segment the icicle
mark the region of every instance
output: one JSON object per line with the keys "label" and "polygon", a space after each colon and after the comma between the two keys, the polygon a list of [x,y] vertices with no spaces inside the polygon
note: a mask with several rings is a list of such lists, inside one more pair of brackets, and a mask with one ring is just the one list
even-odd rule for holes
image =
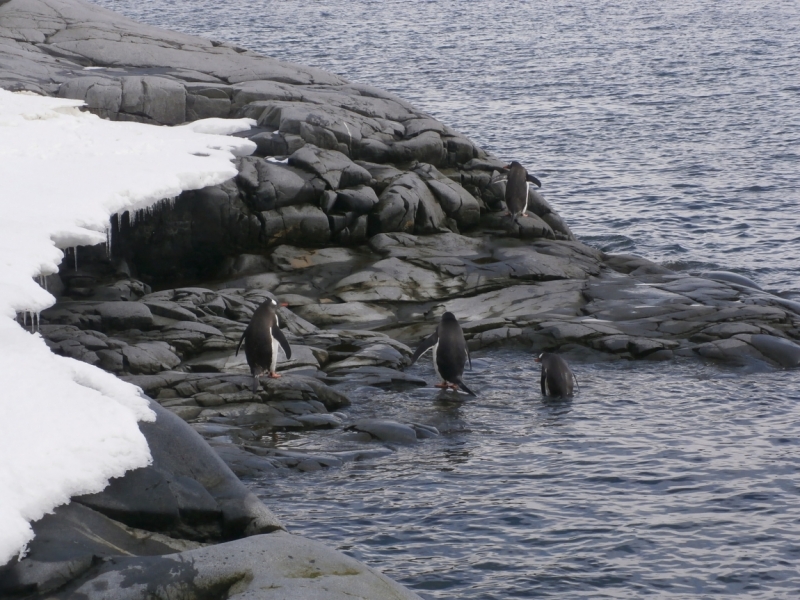
{"label": "icicle", "polygon": [[105,230],[106,236],[106,256],[107,258],[111,258],[111,231],[110,226],[106,226]]}
{"label": "icicle", "polygon": [[[36,326],[34,330],[35,331],[39,331],[40,329],[40,311],[37,311],[35,317],[36,315]],[[32,317],[32,322],[33,320],[33,315]]]}
{"label": "icicle", "polygon": [[23,326],[24,328],[27,327],[27,315],[28,311],[26,310],[24,311],[23,312]]}
{"label": "icicle", "polygon": [[74,259],[75,271],[79,270],[78,269],[78,261],[77,250],[77,246],[75,246],[74,248],[73,246]]}

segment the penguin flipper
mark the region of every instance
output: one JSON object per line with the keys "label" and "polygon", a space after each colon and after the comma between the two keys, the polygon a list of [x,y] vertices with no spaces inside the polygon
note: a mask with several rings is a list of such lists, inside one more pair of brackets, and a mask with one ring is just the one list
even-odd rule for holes
{"label": "penguin flipper", "polygon": [[247,331],[247,329],[245,329],[237,345],[236,349],[235,356],[238,356],[238,353],[243,341],[244,341]]}
{"label": "penguin flipper", "polygon": [[277,325],[273,325],[272,330],[272,334],[275,339],[277,339],[280,345],[283,349],[286,355],[286,359],[291,359],[292,354],[290,345],[284,335],[280,329]]}
{"label": "penguin flipper", "polygon": [[547,391],[546,380],[547,374],[546,370],[543,366],[542,368],[540,381],[541,391],[542,395],[546,396],[548,395]]}
{"label": "penguin flipper", "polygon": [[469,367],[471,371],[472,369],[471,357],[468,346],[466,349],[467,358],[469,363]]}
{"label": "penguin flipper", "polygon": [[414,353],[411,359],[411,363],[412,365],[428,350],[435,346],[438,341],[438,329],[434,333],[420,343]]}
{"label": "penguin flipper", "polygon": [[526,173],[526,180],[530,182],[535,184],[537,187],[541,188],[542,186],[540,180],[534,176],[528,173],[527,175]]}
{"label": "penguin flipper", "polygon": [[471,396],[477,397],[477,394],[475,393],[466,386],[461,379],[458,379],[455,383]]}

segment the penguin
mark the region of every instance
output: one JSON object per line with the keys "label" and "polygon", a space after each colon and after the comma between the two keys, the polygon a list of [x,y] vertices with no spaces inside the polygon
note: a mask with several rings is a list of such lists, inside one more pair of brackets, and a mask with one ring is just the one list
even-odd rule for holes
{"label": "penguin", "polygon": [[541,188],[541,182],[534,176],[529,174],[519,162],[513,161],[504,168],[509,169],[505,194],[505,200],[509,213],[515,222],[519,216],[527,216],[528,190],[528,182],[531,182]]}
{"label": "penguin", "polygon": [[455,316],[450,312],[445,312],[435,332],[420,343],[412,357],[411,365],[429,349],[433,348],[433,366],[442,383],[435,385],[440,388],[458,390],[459,386],[472,396],[477,396],[462,381],[465,363],[469,360],[470,370],[472,367],[469,352],[462,330]]}
{"label": "penguin", "polygon": [[574,384],[576,380],[574,374],[561,356],[551,353],[544,352],[535,358],[535,362],[542,364],[541,377],[540,382],[542,394],[546,396],[561,397],[571,396],[573,393]]}
{"label": "penguin", "polygon": [[259,377],[268,371],[270,379],[281,377],[275,372],[278,355],[278,344],[282,347],[288,360],[291,358],[291,349],[289,344],[279,327],[277,311],[278,304],[275,300],[270,298],[263,302],[255,311],[236,348],[237,356],[243,341],[245,349],[245,355],[253,377],[252,390],[254,394],[258,391]]}

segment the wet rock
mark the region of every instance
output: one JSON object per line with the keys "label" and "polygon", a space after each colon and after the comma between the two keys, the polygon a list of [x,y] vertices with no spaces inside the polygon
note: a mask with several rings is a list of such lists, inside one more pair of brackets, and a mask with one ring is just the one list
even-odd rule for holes
{"label": "wet rock", "polygon": [[740,365],[753,361],[764,361],[765,357],[751,345],[740,339],[733,338],[725,339],[698,345],[693,350],[702,357],[719,361]]}
{"label": "wet rock", "polygon": [[141,423],[140,426],[149,444],[153,458],[152,466],[130,471],[120,478],[113,479],[108,487],[100,493],[79,497],[76,501],[113,519],[134,527],[146,528],[201,540],[218,539],[229,536],[272,531],[281,527],[276,518],[244,486],[193,430],[167,410],[151,401],[151,408],[158,414],[155,423]]}
{"label": "wet rock", "polygon": [[425,380],[394,369],[378,366],[358,366],[358,367],[338,369],[335,374],[325,379],[330,383],[344,383],[386,388],[396,388],[408,386],[414,387],[428,385]]}
{"label": "wet rock", "polygon": [[360,419],[351,426],[355,430],[367,433],[376,438],[382,441],[392,443],[412,443],[417,441],[417,435],[415,431],[412,427],[394,421],[375,419]]}
{"label": "wet rock", "polygon": [[713,280],[727,282],[746,287],[758,290],[762,289],[757,283],[746,277],[735,273],[724,271],[710,271],[702,273],[702,277]]}
{"label": "wet rock", "polygon": [[786,368],[793,368],[800,365],[800,346],[797,344],[786,339],[768,335],[758,334],[751,336],[749,342],[753,346],[766,357],[782,366]]}

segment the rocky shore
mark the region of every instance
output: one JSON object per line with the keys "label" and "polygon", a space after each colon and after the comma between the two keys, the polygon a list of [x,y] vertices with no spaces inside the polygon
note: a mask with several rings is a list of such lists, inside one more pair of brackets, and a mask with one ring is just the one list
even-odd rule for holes
{"label": "rocky shore", "polygon": [[[157,423],[141,425],[155,458],[152,467],[130,472],[95,496],[78,498],[35,524],[36,537],[26,558],[0,568],[0,594],[16,597],[147,598],[403,598],[416,596],[378,573],[322,545],[286,534],[277,519],[236,477],[258,477],[286,469],[313,471],[373,457],[439,434],[431,424],[348,417],[348,389],[355,385],[394,389],[427,383],[404,372],[415,343],[432,331],[443,311],[458,316],[472,350],[515,344],[526,350],[558,350],[590,360],[695,358],[733,364],[757,362],[783,369],[800,365],[800,304],[769,294],[742,276],[723,272],[692,275],[672,271],[636,256],[606,254],[579,242],[551,204],[539,192],[529,192],[529,216],[512,225],[504,215],[504,183],[496,179],[504,162],[396,96],[316,69],[280,62],[230,45],[144,26],[78,0],[0,0],[0,87],[84,100],[89,110],[105,118],[172,126],[202,118],[249,117],[258,125],[245,134],[259,146],[254,155],[237,160],[238,178],[222,185],[184,194],[144,213],[113,216],[110,248],[80,247],[45,284],[60,302],[42,314],[38,328],[53,352],[91,363],[141,387],[153,400]],[[292,360],[279,362],[280,380],[262,378],[259,392],[252,394],[247,364],[234,349],[255,308],[267,298],[279,298],[281,323],[292,348]],[[338,447],[326,453],[281,450],[271,439],[274,432],[334,429]]]}

